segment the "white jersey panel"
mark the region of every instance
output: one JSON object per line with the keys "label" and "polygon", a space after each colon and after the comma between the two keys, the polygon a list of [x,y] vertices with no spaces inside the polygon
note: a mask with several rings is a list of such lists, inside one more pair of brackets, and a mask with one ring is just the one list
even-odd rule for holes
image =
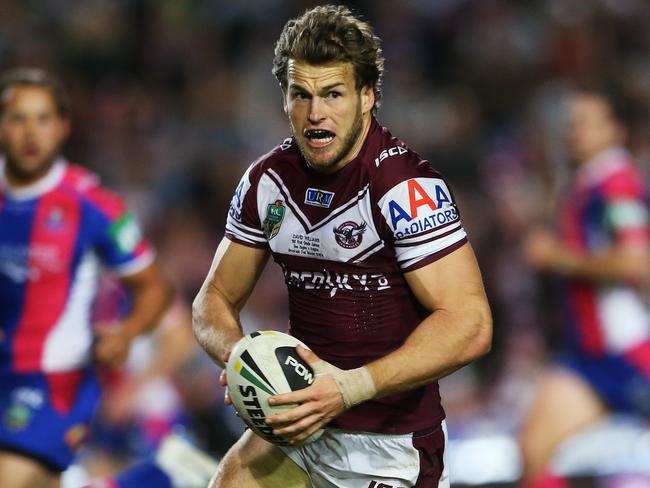
{"label": "white jersey panel", "polygon": [[372,217],[369,189],[368,184],[353,197],[345,203],[334,209],[322,221],[311,223],[301,209],[302,202],[296,202],[276,171],[270,170],[260,178],[258,189],[258,212],[264,228],[264,233],[273,252],[293,256],[343,262],[359,262],[381,249],[384,245],[375,227]]}
{"label": "white jersey panel", "polygon": [[615,287],[599,291],[597,304],[606,346],[611,353],[621,354],[650,338],[650,318],[646,306],[639,297],[638,292],[630,288]]}
{"label": "white jersey panel", "polygon": [[73,370],[85,366],[89,360],[93,337],[90,316],[90,309],[96,293],[99,268],[99,262],[96,256],[92,251],[88,251],[83,256],[75,274],[66,305],[63,313],[56,324],[50,331],[45,341],[42,362],[42,371],[47,372],[55,372]]}

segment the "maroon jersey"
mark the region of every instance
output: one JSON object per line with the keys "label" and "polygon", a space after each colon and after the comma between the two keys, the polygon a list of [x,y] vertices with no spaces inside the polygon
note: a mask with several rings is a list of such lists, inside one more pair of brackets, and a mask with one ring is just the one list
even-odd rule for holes
{"label": "maroon jersey", "polygon": [[[358,156],[335,174],[327,175],[313,171],[306,163],[293,139],[289,139],[251,165],[241,180],[232,201],[226,227],[226,236],[236,243],[270,250],[274,259],[282,268],[289,294],[290,332],[310,346],[319,357],[343,369],[360,367],[399,348],[408,336],[429,313],[416,300],[402,274],[429,264],[463,245],[467,241],[454,200],[444,179],[414,152],[373,119],[368,135]],[[438,424],[444,417],[437,382],[423,387],[363,403],[341,414],[329,425],[348,430],[400,434],[416,431]]]}

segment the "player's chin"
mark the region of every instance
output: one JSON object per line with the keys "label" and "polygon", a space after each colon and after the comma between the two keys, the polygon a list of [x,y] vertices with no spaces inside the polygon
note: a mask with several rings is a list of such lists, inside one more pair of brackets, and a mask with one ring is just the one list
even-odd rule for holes
{"label": "player's chin", "polygon": [[315,169],[327,172],[336,166],[337,160],[335,152],[326,152],[322,152],[310,153],[307,154],[307,158],[311,167]]}

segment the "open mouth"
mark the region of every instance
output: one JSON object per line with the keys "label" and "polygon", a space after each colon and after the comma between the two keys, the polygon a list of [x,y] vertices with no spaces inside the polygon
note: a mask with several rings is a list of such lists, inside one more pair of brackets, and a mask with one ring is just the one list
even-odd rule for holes
{"label": "open mouth", "polygon": [[335,137],[336,137],[334,133],[327,130],[321,129],[309,129],[304,131],[304,135],[311,144],[317,146],[323,146],[328,144],[333,141]]}

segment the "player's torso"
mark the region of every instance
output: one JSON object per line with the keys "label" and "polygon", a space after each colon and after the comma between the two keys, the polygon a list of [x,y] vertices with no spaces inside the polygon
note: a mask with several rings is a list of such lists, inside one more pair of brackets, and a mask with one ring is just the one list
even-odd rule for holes
{"label": "player's torso", "polygon": [[[52,330],[58,325],[75,320],[82,324],[88,317],[84,314],[94,295],[94,280],[97,270],[96,261],[89,252],[90,236],[83,203],[79,196],[62,188],[57,187],[35,198],[13,199],[6,195],[0,195],[0,323],[4,337],[1,345],[3,369],[10,361],[17,370],[26,371],[39,370],[46,363],[51,365],[66,363],[62,355],[76,352],[73,344],[89,340],[87,331],[75,337],[53,337]],[[62,328],[69,332],[80,333],[80,326]],[[63,346],[69,341],[68,352]],[[73,318],[72,313],[82,313]]]}
{"label": "player's torso", "polygon": [[[636,287],[618,282],[595,283],[582,280],[573,280],[568,283],[567,299],[570,345],[582,354],[592,356],[619,355],[650,339],[650,313],[647,304]],[[639,215],[640,206],[645,206],[641,191],[635,189],[643,186],[636,173],[629,168],[628,162],[615,162],[610,165],[610,178],[615,179],[614,187],[627,187],[635,190],[624,191],[623,197],[615,188],[613,196],[611,180],[603,177],[590,180],[586,178],[579,182],[568,195],[563,211],[561,224],[565,241],[573,250],[583,254],[594,255],[603,254],[623,238],[620,233],[628,232],[634,239],[634,233],[647,233],[647,225]],[[637,228],[629,224],[634,221],[640,222]]]}
{"label": "player's torso", "polygon": [[298,161],[288,164],[277,164],[266,169],[260,178],[257,194],[257,209],[273,258],[282,268],[289,293],[292,333],[301,338],[325,358],[343,367],[353,367],[390,352],[404,339],[421,319],[424,313],[412,295],[396,262],[392,246],[383,239],[377,226],[370,177],[367,166],[356,160],[334,176],[324,177],[311,171]]}

